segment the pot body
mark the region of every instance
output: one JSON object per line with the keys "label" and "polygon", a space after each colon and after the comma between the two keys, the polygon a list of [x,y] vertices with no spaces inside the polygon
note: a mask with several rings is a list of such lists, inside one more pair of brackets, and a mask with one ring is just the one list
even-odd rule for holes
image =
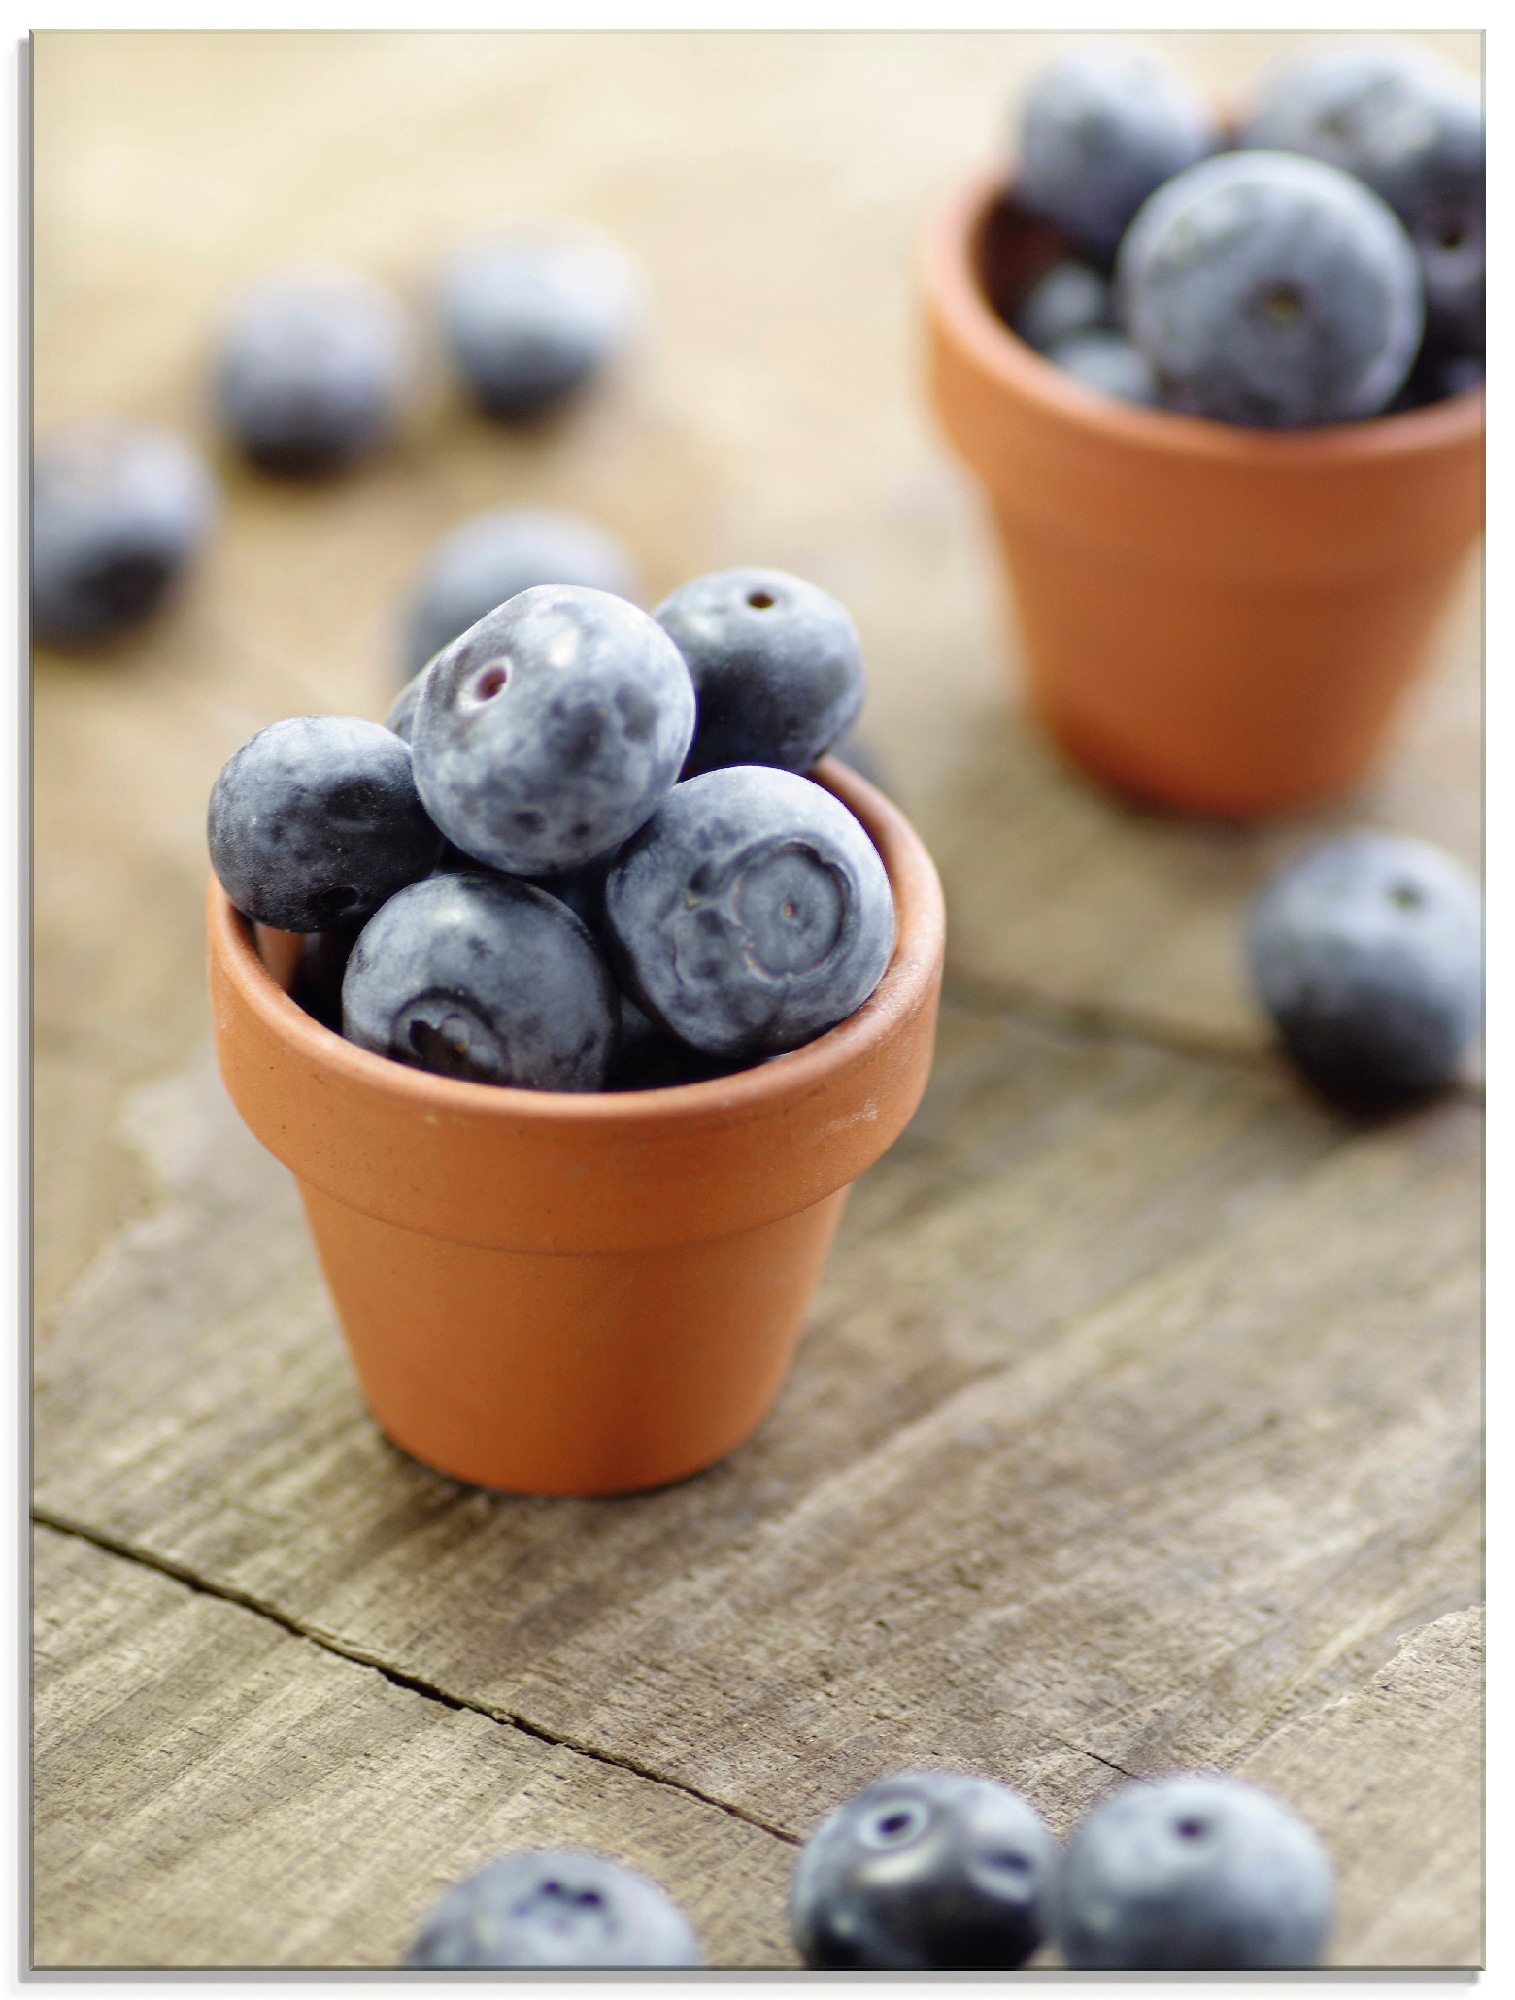
{"label": "pot body", "polygon": [[987,489],[1021,621],[1031,704],[1067,752],[1091,773],[1134,795],[1177,809],[1244,818],[1292,808],[1349,790],[1371,767],[1483,523],[1484,398],[1482,389],[1402,415],[1290,433],[1258,431],[1123,404],[1077,384],[1021,342],[995,313],[1060,252],[1055,238],[983,182],[952,203],[927,243],[926,285],[932,394],[950,440]]}
{"label": "pot body", "polygon": [[285,993],[293,953],[237,915],[213,880],[209,906],[210,982],[221,1075],[251,1130],[294,1172],[355,1368],[373,1415],[397,1444],[432,1467],[473,1484],[541,1494],[603,1495],[663,1484],[715,1463],[757,1427],[780,1388],[852,1179],[889,1146],[917,1107],[930,1067],[945,932],[939,883],[919,838],[889,802],[844,767],[827,762],[820,775],[864,823],[886,862],[897,904],[897,948],[878,990],[854,1016],[801,1050],[732,1077],[668,1090],[564,1095],[469,1084],[408,1068],[354,1047],[307,1016]]}

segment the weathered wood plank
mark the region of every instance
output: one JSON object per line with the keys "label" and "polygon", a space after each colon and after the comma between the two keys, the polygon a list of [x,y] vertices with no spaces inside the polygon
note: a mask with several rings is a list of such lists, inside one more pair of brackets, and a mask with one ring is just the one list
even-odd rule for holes
{"label": "weathered wood plank", "polygon": [[1357,1963],[1399,1967],[1482,1964],[1482,1865],[1484,1607],[1477,1605],[1449,1614],[1405,1637],[1392,1658],[1359,1689],[1282,1728],[1243,1761],[1238,1774],[1273,1789],[1319,1825],[1330,1826],[1338,1883],[1338,1937],[1349,1943]]}
{"label": "weathered wood plank", "polygon": [[713,1966],[793,1965],[784,1906],[794,1849],[770,1833],[678,1791],[438,1702],[290,1634],[271,1621],[76,1539],[42,1530],[34,1537],[37,1608],[33,1962],[40,1967],[383,1967],[397,1964],[422,1914],[449,1884],[499,1853],[528,1847],[585,1846],[648,1872],[684,1907]]}

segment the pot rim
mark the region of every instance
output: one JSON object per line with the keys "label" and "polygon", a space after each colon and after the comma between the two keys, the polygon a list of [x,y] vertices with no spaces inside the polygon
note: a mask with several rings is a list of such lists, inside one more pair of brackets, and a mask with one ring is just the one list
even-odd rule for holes
{"label": "pot rim", "polygon": [[1417,410],[1291,431],[1263,430],[1123,402],[1079,383],[1027,345],[992,310],[978,274],[978,256],[987,221],[1006,193],[1004,173],[986,170],[955,191],[927,224],[922,259],[925,293],[934,313],[981,370],[1006,392],[1075,427],[1149,451],[1241,467],[1309,469],[1343,462],[1415,457],[1481,436],[1485,427],[1485,387],[1481,385]]}
{"label": "pot rim", "polygon": [[940,973],[945,937],[945,904],[934,864],[917,831],[890,800],[849,768],[828,755],[809,773],[854,813],[880,853],[893,890],[896,919],[895,948],[877,988],[853,1015],[800,1048],[728,1077],[638,1091],[568,1093],[526,1089],[444,1077],[360,1048],[308,1015],[279,984],[258,953],[253,923],[234,908],[214,874],[210,878],[207,917],[212,952],[242,1005],[277,1039],[348,1086],[409,1113],[429,1111],[514,1126],[609,1128],[634,1139],[639,1127],[665,1134],[671,1121],[690,1129],[745,1120],[801,1095],[874,1053],[925,1004]]}

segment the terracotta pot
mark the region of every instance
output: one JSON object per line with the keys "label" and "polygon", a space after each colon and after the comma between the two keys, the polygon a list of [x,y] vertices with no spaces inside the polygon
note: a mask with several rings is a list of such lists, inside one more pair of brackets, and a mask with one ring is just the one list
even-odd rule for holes
{"label": "terracotta pot", "polygon": [[1297,806],[1350,789],[1370,768],[1483,522],[1484,398],[1482,389],[1403,414],[1291,433],[1258,431],[1125,404],[1081,386],[1021,342],[995,313],[1066,249],[1052,233],[1002,200],[997,184],[985,178],[954,200],[929,233],[924,275],[932,394],[949,439],[988,489],[1022,626],[1031,704],[1068,754],[1094,775],[1156,804],[1209,814],[1251,817]]}
{"label": "terracotta pot", "polygon": [[883,982],[856,1015],[802,1049],[728,1079],[630,1094],[560,1094],[494,1087],[435,1076],[356,1048],[306,1015],[285,993],[294,958],[284,933],[263,933],[265,951],[213,879],[209,899],[210,982],[219,1061],[228,1092],[256,1136],[294,1172],[362,1388],[377,1422],[404,1450],[445,1473],[482,1485],[538,1494],[606,1495],[670,1482],[718,1461],[752,1432],[777,1396],[852,1180],[891,1145],[919,1103],[931,1063],[945,926],[940,887],[920,837],[879,792],[830,759],[816,773],[862,820],[883,857],[894,889],[899,933]]}

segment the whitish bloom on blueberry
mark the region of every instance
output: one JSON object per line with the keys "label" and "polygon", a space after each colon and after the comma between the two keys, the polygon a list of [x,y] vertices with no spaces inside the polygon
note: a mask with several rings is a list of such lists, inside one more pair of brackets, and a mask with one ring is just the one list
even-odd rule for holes
{"label": "whitish bloom on blueberry", "polygon": [[1332,841],[1286,867],[1258,897],[1247,923],[1247,952],[1254,985],[1297,1066],[1327,1094],[1368,1103],[1407,1099],[1450,1082],[1482,1023],[1482,899],[1475,877],[1450,855],[1410,837],[1361,830]]}
{"label": "whitish bloom on blueberry", "polygon": [[1134,213],[1156,188],[1212,151],[1218,139],[1213,116],[1201,95],[1168,65],[1141,49],[1112,45],[1064,57],[1036,79],[1024,107],[1019,167],[1014,192],[1024,207],[1056,223],[1083,250],[1108,266]]}
{"label": "whitish bloom on blueberry", "polygon": [[1253,426],[1296,427],[1367,417],[1383,409],[1410,371],[1420,341],[1424,318],[1418,262],[1402,226],[1384,202],[1356,179],[1314,160],[1280,153],[1241,151],[1205,161],[1163,186],[1140,211],[1121,247],[1116,283],[1122,318],[1133,341],[1151,363],[1170,406],[1194,414]]}
{"label": "whitish bloom on blueberry", "polygon": [[689,1046],[733,1059],[776,1054],[798,1047],[857,1011],[887,968],[894,941],[893,895],[882,862],[862,826],[840,801],[808,779],[769,767],[736,766],[682,782],[613,863],[606,884],[607,933],[622,979],[643,1012]]}
{"label": "whitish bloom on blueberry", "polygon": [[619,1000],[600,952],[584,925],[561,901],[521,881],[479,873],[436,874],[393,896],[363,930],[348,962],[342,988],[343,1034],[359,1046],[406,1064],[469,1081],[553,1091],[592,1091],[602,1088],[616,1054]]}
{"label": "whitish bloom on blueberry", "polygon": [[406,657],[410,673],[420,671],[440,649],[521,590],[537,585],[562,584],[590,587],[633,599],[637,581],[628,553],[613,535],[591,522],[573,515],[544,509],[507,508],[474,515],[450,532],[428,555],[415,591],[407,620]]}
{"label": "whitish bloom on blueberry", "polygon": [[695,1967],[702,1963],[698,1945],[684,1916],[658,1886],[636,1872],[598,1856],[575,1850],[513,1854],[496,1860],[452,1888],[426,1917],[406,1957],[405,1966],[417,1969],[540,1967]]}
{"label": "whitish bloom on blueberry", "polygon": [[647,820],[676,780],[694,730],[694,693],[682,655],[650,616],[617,595],[574,586],[538,586],[517,594],[444,649],[426,671],[411,727],[417,782],[429,812],[452,842],[484,863],[525,877],[572,870],[616,847]]}
{"label": "whitish bloom on blueberry", "polygon": [[808,770],[854,723],[864,700],[864,676],[857,630],[847,610],[825,591],[783,571],[741,567],[696,578],[665,598],[653,614],[686,659],[697,698],[697,724],[685,771],[690,776],[727,765],[763,764],[794,771]]}
{"label": "whitish bloom on blueberry", "polygon": [[448,269],[441,286],[441,309],[446,339],[459,371],[485,412],[500,420],[521,422],[546,413],[588,382],[629,344],[645,314],[645,285],[637,266],[615,243],[584,227],[552,223],[521,223],[459,252]]}
{"label": "whitish bloom on blueberry", "polygon": [[249,290],[228,314],[216,371],[216,395],[223,422],[251,459],[267,471],[296,476],[331,474],[344,469],[386,443],[399,425],[412,364],[411,336],[401,306],[380,285],[337,267],[314,267],[284,273]]}
{"label": "whitish bloom on blueberry", "polygon": [[1020,1794],[990,1780],[943,1772],[902,1774],[870,1785],[831,1814],[805,1844],[794,1871],[790,1895],[791,1930],[806,1964],[816,1968],[930,1970],[1019,1967],[1034,1952],[1049,1927],[1058,1861],[1058,1845],[1035,1809]]}
{"label": "whitish bloom on blueberry", "polygon": [[1118,399],[1146,406],[1159,405],[1161,397],[1154,371],[1140,351],[1122,335],[1109,330],[1094,330],[1071,336],[1055,344],[1046,356],[1053,364],[1087,386]]}
{"label": "whitish bloom on blueberry", "polygon": [[1111,300],[1109,282],[1090,266],[1075,260],[1065,260],[1054,265],[1032,284],[1020,301],[1013,320],[1014,331],[1038,352],[1047,353],[1062,340],[1108,326]]}
{"label": "whitish bloom on blueberry", "polygon": [[262,729],[236,752],[219,773],[209,802],[208,835],[212,865],[233,906],[253,920],[288,931],[313,932],[363,920],[398,890],[428,874],[440,852],[443,838],[426,814],[415,785],[410,751],[400,738],[379,724],[348,716],[291,717]]}
{"label": "whitish bloom on blueberry", "polygon": [[104,642],[140,624],[161,607],[209,534],[218,501],[212,477],[197,453],[176,434],[151,425],[89,420],[52,434],[37,452],[33,475],[32,556],[32,620],[37,637],[64,647]]}
{"label": "whitish bloom on blueberry", "polygon": [[1061,1953],[1070,1967],[1131,1970],[1199,1970],[1308,1968],[1318,1964],[1329,1935],[1334,1905],[1329,1857],[1314,1832],[1288,1808],[1259,1788],[1223,1777],[1188,1775],[1124,1786],[1096,1808],[1078,1828],[1065,1854],[1060,1883],[1057,1929]]}

